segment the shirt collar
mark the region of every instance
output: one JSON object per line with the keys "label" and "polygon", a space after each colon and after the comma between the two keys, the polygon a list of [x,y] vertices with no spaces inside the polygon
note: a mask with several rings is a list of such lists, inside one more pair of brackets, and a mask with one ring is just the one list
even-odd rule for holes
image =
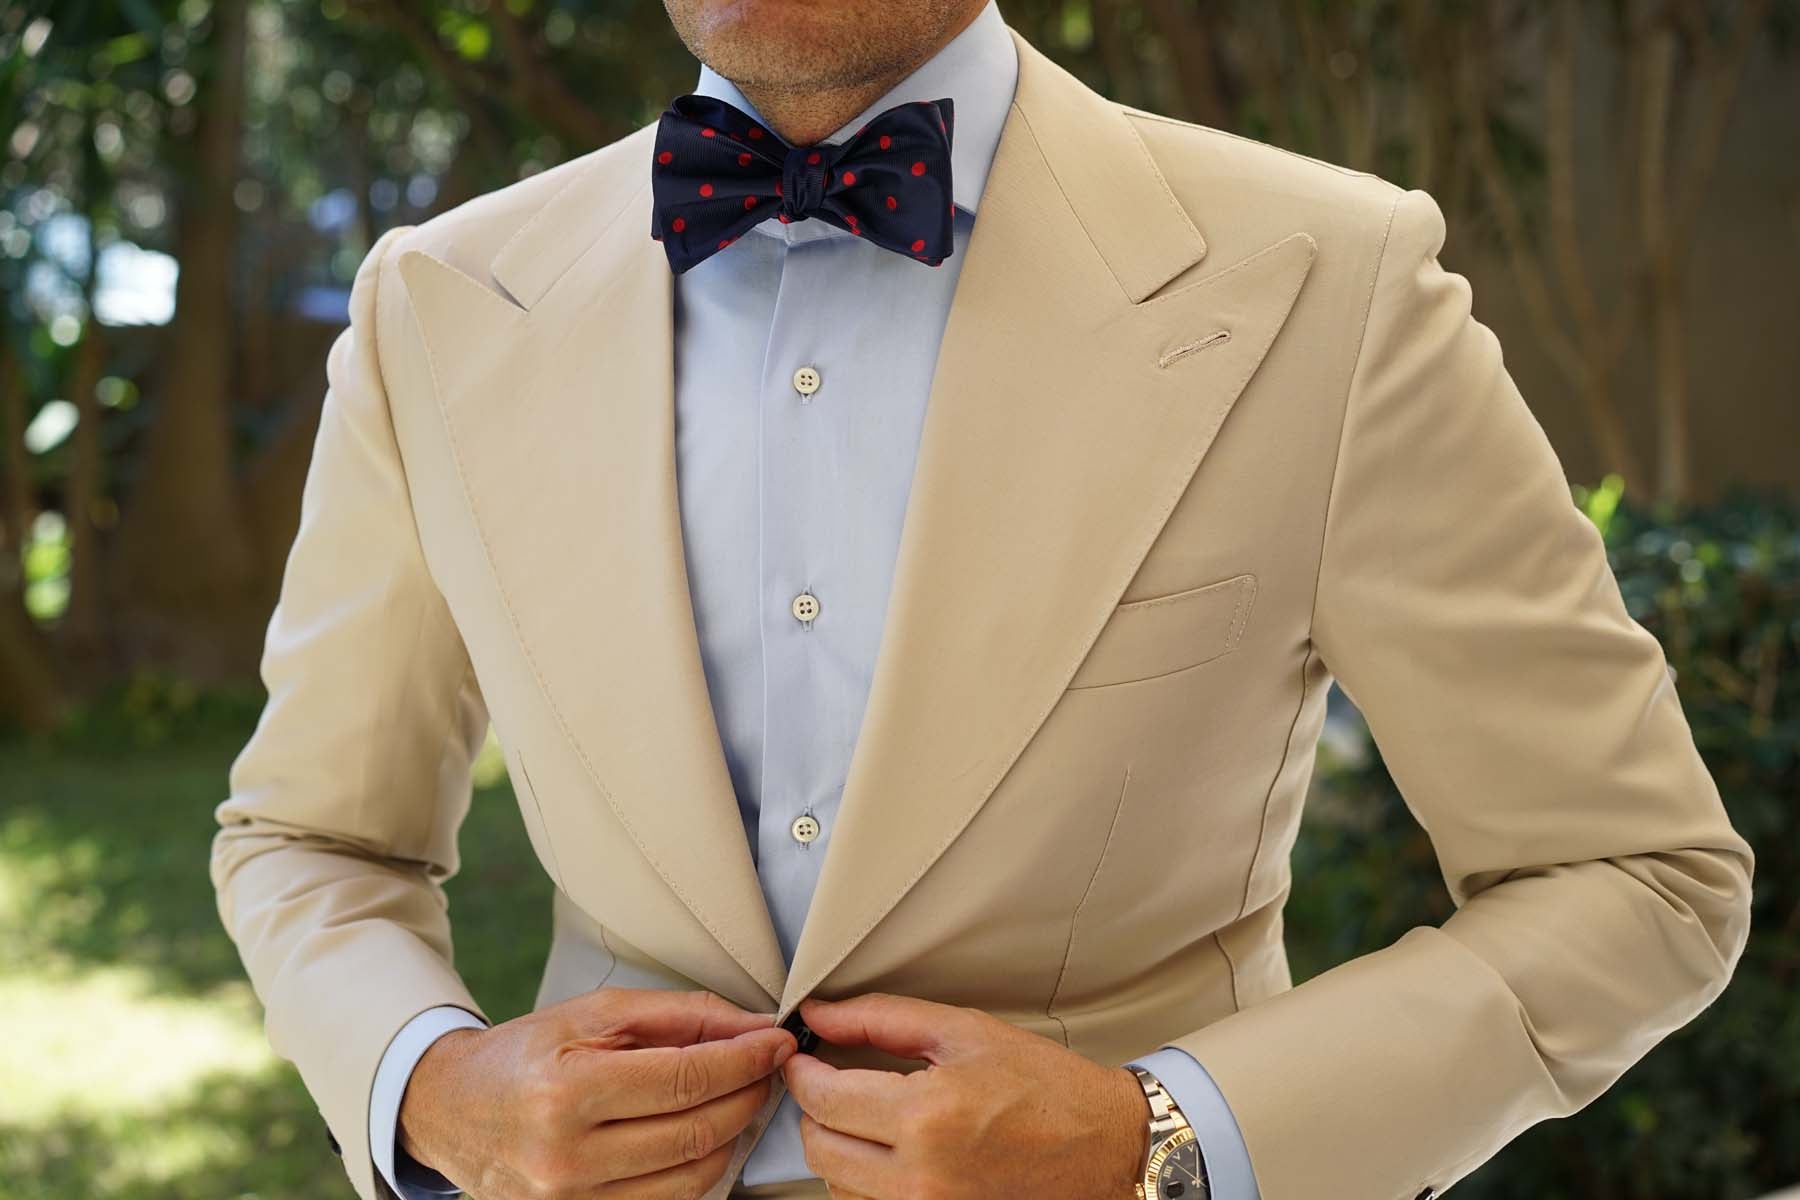
{"label": "shirt collar", "polygon": [[[954,104],[954,124],[951,142],[952,193],[956,206],[974,214],[1013,98],[1018,74],[1017,50],[995,0],[989,0],[976,17],[940,50],[825,140],[838,145],[883,110],[904,102],[952,97]],[[733,83],[703,63],[694,92],[729,102],[766,126],[767,122]],[[771,217],[750,227],[754,230],[795,241],[834,234],[853,236],[822,220],[809,220],[784,223]]]}

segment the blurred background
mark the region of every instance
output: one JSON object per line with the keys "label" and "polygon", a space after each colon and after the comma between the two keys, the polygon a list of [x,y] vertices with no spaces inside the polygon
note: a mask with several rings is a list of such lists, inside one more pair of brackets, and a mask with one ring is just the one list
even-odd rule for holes
{"label": "blurred background", "polygon": [[[257,658],[293,532],[325,384],[324,351],[343,324],[351,273],[376,236],[608,142],[653,119],[698,73],[657,3],[600,0],[0,0],[0,1198],[349,1198],[310,1098],[262,1039],[259,1009],[215,914],[205,861],[228,766],[261,709]],[[1603,531],[1629,607],[1665,644],[1697,742],[1758,862],[1753,936],[1728,991],[1578,1115],[1536,1126],[1457,1187],[1476,1198],[1756,1198],[1800,1182],[1800,249],[1800,2],[1788,0],[1000,0],[1007,22],[1105,95],[1429,189],[1450,219],[1444,262],[1473,280],[1476,308],[1566,465],[1572,498]],[[1352,707],[1336,694],[1296,862],[1287,929],[1296,982],[1452,911],[1432,856]],[[451,893],[460,967],[496,1020],[529,1010],[549,935],[548,884],[530,853],[491,736]]]}

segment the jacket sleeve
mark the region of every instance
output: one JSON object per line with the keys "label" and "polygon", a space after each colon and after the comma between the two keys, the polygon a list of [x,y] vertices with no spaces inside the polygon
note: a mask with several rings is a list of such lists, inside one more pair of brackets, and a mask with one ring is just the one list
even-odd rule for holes
{"label": "jacket sleeve", "polygon": [[1327,511],[1313,617],[1312,648],[1361,711],[1410,812],[1428,834],[1456,911],[1440,926],[1418,925],[1382,949],[1349,961],[1171,1042],[1207,1065],[1242,1129],[1263,1200],[1405,1200],[1442,1192],[1531,1124],[1577,1111],[1722,992],[1747,939],[1753,852],[1730,823],[1693,740],[1658,641],[1627,614],[1596,526],[1574,505],[1560,461],[1505,369],[1495,335],[1471,317],[1469,283],[1438,264],[1445,222],[1432,198],[1419,190],[1396,193],[1349,393]]}
{"label": "jacket sleeve", "polygon": [[209,866],[219,912],[265,1011],[266,1032],[276,1053],[295,1064],[342,1152],[344,1169],[362,1200],[386,1200],[392,1193],[375,1175],[368,1143],[369,1094],[384,1049],[411,1017],[437,1005],[455,1005],[487,1019],[454,970],[444,882],[459,868],[455,837],[471,802],[471,763],[485,736],[488,716],[457,628],[422,556],[380,363],[377,311],[404,312],[404,291],[383,262],[406,226],[382,234],[358,268],[350,295],[350,323],[328,350],[326,392],[292,547],[260,661],[268,698],[252,736],[230,766],[228,798],[218,805]]}

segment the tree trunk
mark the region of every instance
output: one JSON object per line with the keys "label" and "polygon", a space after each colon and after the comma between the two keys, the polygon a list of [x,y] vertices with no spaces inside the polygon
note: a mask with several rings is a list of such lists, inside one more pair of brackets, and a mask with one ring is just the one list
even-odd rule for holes
{"label": "tree trunk", "polygon": [[[0,722],[15,723],[32,732],[49,732],[59,725],[66,714],[66,702],[60,691],[41,637],[21,604],[17,570],[0,571]],[[9,573],[13,578],[10,584],[3,578]]]}
{"label": "tree trunk", "polygon": [[156,418],[147,431],[141,470],[121,522],[114,582],[131,660],[160,663],[204,677],[240,675],[254,666],[254,647],[245,648],[242,628],[256,576],[256,555],[246,529],[235,479],[231,439],[233,337],[236,329],[232,282],[237,223],[232,197],[238,174],[245,40],[245,0],[225,0],[214,7],[216,66],[202,87],[195,146],[198,157],[180,201],[176,311],[156,402]]}
{"label": "tree trunk", "polygon": [[1164,40],[1172,60],[1183,104],[1185,118],[1214,128],[1229,129],[1233,123],[1218,72],[1214,33],[1220,27],[1219,13],[1199,10],[1175,0],[1148,0],[1146,9],[1150,22]]}
{"label": "tree trunk", "polygon": [[0,527],[0,719],[40,733],[52,729],[61,719],[63,702],[42,636],[29,619],[24,606],[22,551],[34,510],[28,478],[29,462],[23,446],[25,383],[9,339],[0,339],[0,439],[4,439],[4,452],[0,454],[0,478],[4,479],[5,510]]}
{"label": "tree trunk", "polygon": [[1665,504],[1683,503],[1689,496],[1689,435],[1686,416],[1686,358],[1684,350],[1680,252],[1671,235],[1666,195],[1669,122],[1677,47],[1674,31],[1660,24],[1644,39],[1645,91],[1643,99],[1640,198],[1656,369],[1654,387],[1656,422],[1656,500]]}
{"label": "tree trunk", "polygon": [[63,504],[70,540],[70,598],[57,632],[65,662],[103,670],[109,647],[107,614],[101,589],[103,553],[95,518],[103,490],[103,452],[99,436],[100,408],[96,394],[105,357],[105,338],[91,308],[83,335],[72,356],[68,393],[77,410],[77,421],[71,435],[70,460]]}
{"label": "tree trunk", "polygon": [[25,380],[10,338],[0,335],[0,479],[3,483],[3,506],[0,510],[0,558],[15,559],[22,551],[36,512],[31,479],[31,465],[24,446],[23,435],[27,423],[25,408]]}

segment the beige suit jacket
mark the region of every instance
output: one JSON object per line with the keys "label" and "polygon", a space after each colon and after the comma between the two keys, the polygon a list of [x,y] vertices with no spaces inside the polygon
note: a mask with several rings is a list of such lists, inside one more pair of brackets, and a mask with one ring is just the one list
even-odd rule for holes
{"label": "beige suit jacket", "polygon": [[[1445,225],[1427,194],[1102,98],[1016,35],[1020,74],[942,341],[871,694],[827,859],[791,966],[784,963],[753,869],[709,703],[684,572],[672,444],[672,274],[649,230],[651,126],[378,241],[355,278],[351,325],[331,347],[323,421],[263,662],[269,705],[232,768],[211,863],[221,913],[267,1011],[267,1034],[316,1097],[359,1196],[383,1197],[365,1133],[371,1079],[389,1039],[417,1012],[444,1003],[483,1012],[453,967],[446,897],[475,754],[492,719],[541,865],[557,885],[555,941],[539,1005],[606,982],[707,989],[783,1020],[802,999],[882,990],[980,1008],[1107,1064],[1171,1043],[1206,1064],[1239,1120],[1265,1200],[1402,1200],[1450,1186],[1530,1124],[1577,1110],[1721,992],[1746,940],[1752,860],[1697,752],[1658,642],[1626,613],[1595,526],[1574,507],[1560,463],[1471,310],[1468,284],[1437,263]],[[1294,987],[1280,936],[1294,840],[1333,677],[1365,714],[1410,810],[1429,833],[1458,912]],[[742,1134],[723,1194],[763,1126]]]}

